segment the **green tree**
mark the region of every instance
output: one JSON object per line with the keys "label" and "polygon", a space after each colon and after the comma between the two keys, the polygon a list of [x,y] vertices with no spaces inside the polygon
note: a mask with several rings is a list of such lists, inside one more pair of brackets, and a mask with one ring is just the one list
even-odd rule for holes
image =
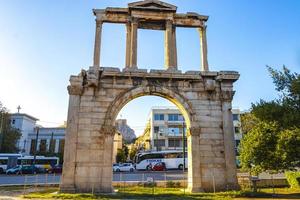
{"label": "green tree", "polygon": [[258,103],[252,105],[252,112],[255,116],[261,120],[265,121],[270,122],[276,121],[281,129],[287,129],[295,127],[300,127],[300,75],[296,73],[291,73],[291,71],[284,66],[282,71],[278,71],[271,68],[272,67],[267,67],[273,81],[275,85],[276,89],[279,93],[279,98],[275,100],[269,102],[262,100]]}
{"label": "green tree", "polygon": [[260,120],[259,119],[255,117],[255,115],[250,112],[245,113],[241,114],[241,123],[243,134],[247,134],[255,125],[257,125]]}
{"label": "green tree", "polygon": [[278,126],[274,123],[260,122],[252,129],[246,134],[241,142],[240,147],[240,156],[239,156],[241,163],[242,169],[253,172],[255,175],[263,171],[269,170],[273,170],[277,171],[282,168],[281,164],[280,159],[276,150],[277,146],[277,141],[279,137],[278,132]]}
{"label": "green tree", "polygon": [[136,146],[134,145],[133,145],[129,153],[129,156],[130,160],[134,160],[135,155],[136,155],[138,150]]}
{"label": "green tree", "polygon": [[126,158],[127,159],[129,155],[129,150],[126,144],[123,143],[122,149]]}
{"label": "green tree", "polygon": [[20,139],[21,135],[20,131],[12,127],[10,121],[10,115],[7,110],[2,104],[0,101],[0,152],[5,153],[15,153],[19,151],[18,147],[17,146],[17,141]]}
{"label": "green tree", "polygon": [[268,67],[267,68],[275,85],[276,89],[279,93],[279,98],[268,102],[260,99],[260,103],[252,104],[251,112],[242,116],[242,124],[243,132],[246,133],[241,142],[240,149],[240,160],[243,169],[246,169],[256,173],[267,170],[281,171],[295,168],[300,166],[300,112],[300,76],[296,73],[292,73],[284,66],[282,71],[278,71]]}
{"label": "green tree", "polygon": [[122,149],[118,149],[117,152],[116,158],[116,162],[118,163],[122,162],[120,163],[125,162],[126,162],[126,158],[127,158],[123,150]]}
{"label": "green tree", "polygon": [[293,128],[295,129],[288,130],[284,130],[280,132],[279,137],[277,142],[277,146],[278,154],[281,156],[283,168],[286,169],[292,169],[292,170],[296,167],[300,167],[300,128]]}

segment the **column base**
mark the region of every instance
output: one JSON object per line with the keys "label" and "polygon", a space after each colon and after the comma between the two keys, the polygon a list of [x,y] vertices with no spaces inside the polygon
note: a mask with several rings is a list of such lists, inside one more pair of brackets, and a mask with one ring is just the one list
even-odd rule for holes
{"label": "column base", "polygon": [[193,193],[201,193],[206,192],[202,189],[204,188],[198,187],[188,187],[187,190],[188,192]]}
{"label": "column base", "polygon": [[123,71],[133,71],[138,70],[138,67],[136,66],[128,66],[126,67],[125,67]]}
{"label": "column base", "polygon": [[179,73],[181,73],[181,70],[178,70],[178,68],[174,66],[166,66],[166,71],[174,72]]}
{"label": "column base", "polygon": [[61,185],[60,188],[60,192],[63,193],[76,193],[76,190],[74,185]]}

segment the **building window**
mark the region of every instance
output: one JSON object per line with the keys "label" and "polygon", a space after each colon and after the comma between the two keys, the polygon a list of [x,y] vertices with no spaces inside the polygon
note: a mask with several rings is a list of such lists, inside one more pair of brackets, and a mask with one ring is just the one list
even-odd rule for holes
{"label": "building window", "polygon": [[182,116],[180,113],[178,117],[179,121],[185,121],[183,116]]}
{"label": "building window", "polygon": [[46,153],[47,151],[47,140],[43,139],[41,141],[40,139],[39,152],[42,153]]}
{"label": "building window", "polygon": [[154,114],[154,120],[157,121],[163,121],[164,119],[164,114]]}
{"label": "building window", "polygon": [[33,155],[36,149],[36,140],[34,139],[31,140],[30,150],[30,154]]}
{"label": "building window", "polygon": [[168,129],[168,135],[171,136],[180,136],[184,133],[182,132],[185,131],[185,127],[183,127],[179,125],[175,126],[169,126]]}
{"label": "building window", "polygon": [[233,121],[239,121],[239,115],[237,114],[233,114]]}
{"label": "building window", "polygon": [[165,140],[163,139],[154,139],[154,146],[157,147],[164,147],[165,145]]}
{"label": "building window", "polygon": [[168,114],[168,121],[178,121],[178,114]]}
{"label": "building window", "polygon": [[169,126],[168,131],[169,136],[180,136],[180,131],[178,127],[170,127]]}
{"label": "building window", "polygon": [[184,117],[180,114],[168,114],[168,121],[184,121]]}
{"label": "building window", "polygon": [[15,124],[15,119],[13,119],[12,122],[12,124]]}
{"label": "building window", "polygon": [[182,146],[181,143],[182,140],[174,138],[169,138],[168,141],[169,147],[178,147]]}
{"label": "building window", "polygon": [[163,136],[164,134],[164,127],[154,126],[154,134],[156,134],[156,136],[160,135],[158,136]]}
{"label": "building window", "polygon": [[59,146],[58,151],[59,153],[63,153],[64,151],[64,147],[65,141],[66,140],[63,139],[59,140]]}
{"label": "building window", "polygon": [[239,134],[240,132],[240,127],[234,127],[234,130],[236,134]]}

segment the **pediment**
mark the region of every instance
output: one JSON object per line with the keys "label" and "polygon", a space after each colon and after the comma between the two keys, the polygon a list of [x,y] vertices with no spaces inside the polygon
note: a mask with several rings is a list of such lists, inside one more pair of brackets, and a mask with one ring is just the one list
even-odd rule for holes
{"label": "pediment", "polygon": [[177,7],[173,5],[160,1],[156,0],[143,0],[145,1],[140,1],[127,4],[130,9],[150,9],[154,10],[169,11],[176,11],[177,9]]}

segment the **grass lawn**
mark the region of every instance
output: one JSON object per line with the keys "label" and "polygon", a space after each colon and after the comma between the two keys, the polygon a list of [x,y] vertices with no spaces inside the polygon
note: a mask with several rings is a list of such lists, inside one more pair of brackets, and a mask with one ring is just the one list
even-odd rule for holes
{"label": "grass lawn", "polygon": [[115,188],[119,190],[115,194],[105,195],[79,194],[64,194],[58,193],[58,188],[50,188],[37,192],[30,193],[22,197],[29,199],[88,199],[86,200],[93,199],[161,199],[172,200],[177,199],[184,200],[201,199],[205,200],[220,199],[228,200],[236,198],[242,199],[257,198],[265,198],[288,199],[300,199],[300,190],[295,190],[287,188],[280,188],[275,189],[275,196],[273,196],[273,189],[262,189],[257,193],[253,193],[249,191],[234,191],[215,193],[192,193],[194,194],[186,193],[184,194],[184,190],[177,188],[160,188],[156,187],[153,195],[153,189],[145,187],[129,187],[125,188]]}

